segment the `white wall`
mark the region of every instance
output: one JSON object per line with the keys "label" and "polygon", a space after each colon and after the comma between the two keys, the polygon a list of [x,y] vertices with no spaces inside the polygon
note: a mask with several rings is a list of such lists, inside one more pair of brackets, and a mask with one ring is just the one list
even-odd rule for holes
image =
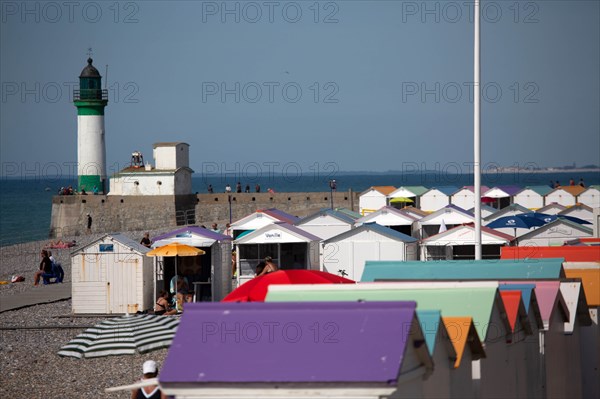
{"label": "white wall", "polygon": [[368,213],[373,212],[379,209],[387,204],[387,200],[386,196],[374,190],[369,192],[368,192],[359,197],[359,213],[363,215]]}
{"label": "white wall", "polygon": [[473,208],[475,203],[474,198],[474,193],[466,189],[464,189],[451,196],[451,201],[450,199],[451,204],[455,205],[465,210]]}
{"label": "white wall", "polygon": [[547,195],[545,200],[546,204],[556,203],[560,204],[564,206],[570,206],[575,205],[576,199],[573,195],[561,189],[552,192]]}
{"label": "white wall", "polygon": [[565,225],[560,225],[555,228],[548,229],[540,233],[535,237],[520,239],[518,241],[518,246],[550,246],[563,245],[565,241],[572,240],[578,238],[584,238],[591,237],[593,234],[588,234]]}
{"label": "white wall", "polygon": [[514,203],[518,204],[525,207],[529,209],[536,209],[540,208],[544,206],[544,197],[537,193],[533,190],[529,189],[526,189],[514,196]]}
{"label": "white wall", "polygon": [[429,212],[433,212],[438,210],[450,204],[450,198],[446,195],[437,190],[431,190],[423,194],[420,198],[420,209]]}
{"label": "white wall", "polygon": [[156,169],[161,170],[173,170],[189,166],[189,146],[185,143],[180,143],[176,145],[162,146],[155,147],[153,154],[156,165]]}
{"label": "white wall", "polygon": [[582,203],[591,207],[596,208],[600,207],[600,191],[594,188],[590,188],[578,196],[578,202]]}
{"label": "white wall", "polygon": [[191,193],[191,171],[184,169],[176,172],[175,174],[171,173],[156,173],[143,171],[119,175],[119,177],[114,177],[110,178],[110,191],[108,195],[128,196],[131,195],[183,195]]}

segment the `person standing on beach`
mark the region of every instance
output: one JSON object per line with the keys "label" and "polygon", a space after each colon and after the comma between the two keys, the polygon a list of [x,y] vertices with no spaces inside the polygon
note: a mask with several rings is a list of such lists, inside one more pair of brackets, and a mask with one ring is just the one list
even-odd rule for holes
{"label": "person standing on beach", "polygon": [[260,193],[261,188],[259,184],[257,183],[255,186],[255,191],[256,193]]}
{"label": "person standing on beach", "polygon": [[39,269],[34,275],[34,284],[32,285],[36,286],[39,285],[39,281],[42,275],[46,273],[50,274],[51,272],[52,274],[52,263],[46,250],[42,250],[40,254],[42,258],[41,263],[40,261]]}
{"label": "person standing on beach", "polygon": [[[131,399],[167,399],[166,395],[162,393],[158,385],[150,385],[143,387],[139,388],[133,391],[132,390]],[[142,381],[150,379],[155,379],[158,374],[158,369],[157,364],[154,360],[149,360],[143,363],[143,374]]]}
{"label": "person standing on beach", "polygon": [[143,237],[141,241],[140,240],[140,244],[150,249],[152,242],[149,237],[149,233],[147,232],[146,232]]}
{"label": "person standing on beach", "polygon": [[93,220],[92,219],[91,214],[88,213],[87,216],[87,233],[89,234],[91,233],[91,229]]}
{"label": "person standing on beach", "polygon": [[225,189],[225,193],[231,193],[231,186],[228,184],[226,184]]}

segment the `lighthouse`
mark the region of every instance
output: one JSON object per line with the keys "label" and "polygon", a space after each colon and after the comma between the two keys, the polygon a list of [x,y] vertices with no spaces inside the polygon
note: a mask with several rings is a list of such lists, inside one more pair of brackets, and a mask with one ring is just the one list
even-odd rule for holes
{"label": "lighthouse", "polygon": [[89,58],[79,77],[79,89],[74,90],[74,104],[77,108],[77,132],[78,192],[84,189],[89,192],[95,191],[95,187],[99,193],[106,193],[106,161],[104,111],[108,101],[107,89],[101,89],[101,76],[96,68],[92,65],[93,60]]}

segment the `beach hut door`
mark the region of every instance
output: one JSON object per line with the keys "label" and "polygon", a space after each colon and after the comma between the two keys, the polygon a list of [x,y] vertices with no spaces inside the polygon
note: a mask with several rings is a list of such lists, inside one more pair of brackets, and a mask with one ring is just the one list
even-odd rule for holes
{"label": "beach hut door", "polygon": [[[122,258],[121,261],[108,262],[107,269],[108,273],[107,284],[108,313],[114,313],[121,314],[137,312],[137,290],[136,271],[141,265],[133,259],[125,262]],[[118,254],[115,254],[115,258],[118,258]]]}

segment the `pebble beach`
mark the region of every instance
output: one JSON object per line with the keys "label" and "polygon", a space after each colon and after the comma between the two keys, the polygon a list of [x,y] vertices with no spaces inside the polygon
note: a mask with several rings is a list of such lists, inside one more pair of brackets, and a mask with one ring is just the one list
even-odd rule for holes
{"label": "pebble beach", "polygon": [[[71,299],[52,303],[32,306],[0,313],[0,397],[13,399],[22,398],[130,398],[130,392],[104,393],[105,388],[134,383],[141,377],[141,368],[144,361],[151,359],[162,365],[168,350],[164,349],[141,355],[112,356],[92,359],[62,358],[56,354],[62,346],[89,327],[106,319],[105,317],[76,317],[71,314]],[[0,299],[32,290],[44,290],[44,286],[33,287],[33,275],[39,264],[39,252],[50,240],[46,240],[0,247],[0,280],[10,282],[0,286]],[[71,283],[70,253],[74,248],[63,249],[52,249],[53,254],[65,271],[65,283]],[[95,239],[102,235],[90,235],[83,237],[74,237],[80,246]],[[23,282],[10,283],[13,275],[22,275],[27,279]],[[131,238],[139,240],[144,232],[126,232]]]}

